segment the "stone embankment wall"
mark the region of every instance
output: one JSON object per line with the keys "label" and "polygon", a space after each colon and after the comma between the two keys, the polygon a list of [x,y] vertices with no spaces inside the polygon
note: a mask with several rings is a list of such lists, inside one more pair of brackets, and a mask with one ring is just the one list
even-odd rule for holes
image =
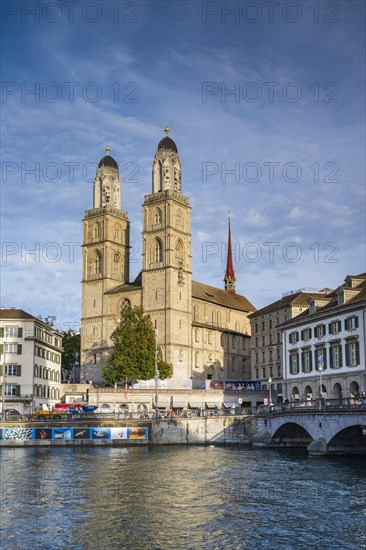
{"label": "stone embankment wall", "polygon": [[[106,419],[101,422],[96,421],[86,423],[81,421],[71,423],[39,422],[5,423],[0,426],[2,438],[0,440],[0,447],[29,446],[53,446],[110,445],[158,444],[250,444],[256,429],[256,419],[249,416],[213,416],[205,418],[132,421],[110,421]],[[72,428],[75,432],[84,428],[88,430],[92,428],[99,429],[124,428],[135,429],[147,426],[147,438],[143,439],[90,439],[40,439],[36,438],[28,439],[22,439],[21,434],[30,429],[52,432],[52,428],[58,430]],[[5,439],[8,428],[20,430],[20,438]]]}
{"label": "stone embankment wall", "polygon": [[190,419],[181,419],[166,421],[157,421],[152,424],[152,433],[151,442],[158,444],[247,444],[251,443],[256,421],[253,417],[241,416],[234,417],[226,416],[213,417]]}

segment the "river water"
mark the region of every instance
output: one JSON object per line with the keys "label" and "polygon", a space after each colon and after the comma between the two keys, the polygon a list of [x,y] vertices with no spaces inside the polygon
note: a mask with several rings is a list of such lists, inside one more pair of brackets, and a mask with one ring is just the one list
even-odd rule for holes
{"label": "river water", "polygon": [[366,460],[361,458],[310,459],[299,451],[283,451],[222,446],[154,446],[156,447],[13,448],[1,449],[1,547],[8,549],[178,549],[342,549],[366,549]]}

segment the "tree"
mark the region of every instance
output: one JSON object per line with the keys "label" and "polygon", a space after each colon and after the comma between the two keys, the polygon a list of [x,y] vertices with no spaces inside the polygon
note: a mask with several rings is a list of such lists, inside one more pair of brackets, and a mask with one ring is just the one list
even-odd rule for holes
{"label": "tree", "polygon": [[[114,343],[114,349],[103,370],[103,376],[108,383],[112,384],[121,381],[128,380],[132,382],[142,379],[146,380],[154,378],[155,374],[155,357],[156,347],[155,332],[150,317],[146,315],[141,307],[136,307],[132,308],[127,308],[121,312],[121,320],[119,325],[112,334],[111,338]],[[161,379],[171,377],[173,372],[173,367],[163,361],[160,347],[158,350],[158,364],[159,376]]]}
{"label": "tree", "polygon": [[50,315],[46,317],[42,318],[41,314],[40,316],[39,314],[38,317],[40,320],[51,328],[55,328],[55,326],[56,316],[52,316]]}
{"label": "tree", "polygon": [[[69,330],[62,333],[62,343],[64,351],[62,355],[61,365],[62,373],[62,377],[63,381],[68,381],[72,373],[77,376],[75,371],[79,369],[80,365],[80,348],[81,342],[80,337],[80,333],[70,330]],[[75,382],[75,378],[73,381]]]}

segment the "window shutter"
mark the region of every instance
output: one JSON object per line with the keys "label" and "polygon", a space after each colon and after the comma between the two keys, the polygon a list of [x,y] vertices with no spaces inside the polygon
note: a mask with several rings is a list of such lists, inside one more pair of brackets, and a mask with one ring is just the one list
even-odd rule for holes
{"label": "window shutter", "polygon": [[314,330],[314,337],[317,337],[318,335],[318,327],[315,327]]}
{"label": "window shutter", "polygon": [[304,340],[304,330],[301,330],[301,340]]}
{"label": "window shutter", "polygon": [[326,369],[327,367],[327,359],[326,350],[324,347],[323,353],[324,361],[323,368]]}
{"label": "window shutter", "polygon": [[21,376],[21,365],[17,365],[16,368],[16,374],[17,376]]}
{"label": "window shutter", "polygon": [[18,385],[16,387],[16,396],[20,396],[20,391],[21,387],[22,386]]}
{"label": "window shutter", "polygon": [[21,338],[22,338],[23,329],[21,328],[22,327],[18,328],[18,337]]}
{"label": "window shutter", "polygon": [[341,332],[341,321],[338,321],[338,332]]}
{"label": "window shutter", "polygon": [[328,326],[329,334],[332,334],[333,333],[332,328],[332,323],[329,323]]}
{"label": "window shutter", "polygon": [[358,328],[359,326],[359,321],[358,316],[355,316],[355,328]]}
{"label": "window shutter", "polygon": [[316,348],[314,351],[314,356],[315,370],[318,370],[318,362],[319,352]]}
{"label": "window shutter", "polygon": [[341,367],[343,366],[342,361],[342,346],[340,345],[338,346],[339,354],[339,366]]}
{"label": "window shutter", "polygon": [[0,365],[0,376],[3,376],[3,367],[4,369],[3,365]]}
{"label": "window shutter", "polygon": [[346,357],[346,366],[350,366],[351,364],[350,347],[350,346],[347,342],[345,347]]}
{"label": "window shutter", "polygon": [[3,354],[3,344],[0,344],[0,354]]}
{"label": "window shutter", "polygon": [[309,337],[310,340],[312,336],[312,329],[310,328],[308,329],[309,333],[308,331]]}
{"label": "window shutter", "polygon": [[301,368],[302,372],[305,372],[305,352],[301,352]]}
{"label": "window shutter", "polygon": [[360,357],[359,346],[359,342],[356,342],[356,364],[359,365],[360,363]]}
{"label": "window shutter", "polygon": [[329,350],[329,360],[330,368],[333,368],[333,358],[332,347],[330,347]]}
{"label": "window shutter", "polygon": [[349,330],[350,326],[350,324],[349,319],[345,319],[344,326],[345,324],[345,330]]}
{"label": "window shutter", "polygon": [[0,330],[0,337],[4,337],[4,327],[1,327]]}
{"label": "window shutter", "polygon": [[22,354],[22,345],[20,344],[18,344],[17,349],[17,353],[18,355]]}
{"label": "window shutter", "polygon": [[296,331],[295,336],[296,342],[300,341],[299,340],[299,335],[298,331]]}
{"label": "window shutter", "polygon": [[3,386],[1,383],[0,388],[0,396],[2,396],[2,392]]}
{"label": "window shutter", "polygon": [[313,368],[312,359],[312,355],[310,351],[309,353],[309,364],[310,370],[311,372]]}

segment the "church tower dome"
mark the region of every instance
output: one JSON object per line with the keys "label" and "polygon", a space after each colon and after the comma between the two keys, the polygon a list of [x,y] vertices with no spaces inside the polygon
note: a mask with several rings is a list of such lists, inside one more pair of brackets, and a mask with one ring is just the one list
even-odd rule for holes
{"label": "church tower dome", "polygon": [[159,142],[158,147],[158,151],[166,150],[167,151],[172,151],[178,154],[178,152],[177,147],[175,143],[169,136],[166,136]]}
{"label": "church tower dome", "polygon": [[174,141],[168,136],[169,128],[165,127],[166,136],[159,142],[153,163],[152,180],[152,192],[156,193],[164,191],[173,191],[181,193],[181,166],[177,147]]}
{"label": "church tower dome", "polygon": [[109,154],[110,148],[108,144],[106,147],[106,155],[102,157],[99,162],[94,183],[94,201],[93,208],[99,208],[108,205],[120,209],[121,205],[121,182],[119,178],[119,171],[117,161]]}

